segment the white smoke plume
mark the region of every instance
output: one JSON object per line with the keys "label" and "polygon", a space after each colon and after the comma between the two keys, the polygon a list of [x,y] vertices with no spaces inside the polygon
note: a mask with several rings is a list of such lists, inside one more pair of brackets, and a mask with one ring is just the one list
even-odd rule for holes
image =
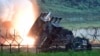
{"label": "white smoke plume", "polygon": [[[27,8],[31,8],[32,6],[36,8],[33,8],[34,11],[32,12],[36,14],[34,15],[37,19],[39,12],[39,8],[36,0],[0,0],[0,27],[2,25],[6,27],[7,28],[9,28],[12,22],[16,22],[14,20],[18,19],[16,17],[20,16],[18,14],[20,13],[20,12],[24,14],[22,15],[21,16],[22,17],[24,17],[25,16],[25,11],[29,11],[30,10],[31,11],[33,9],[25,9]],[[26,17],[27,16],[29,15],[26,15]],[[35,11],[37,12],[34,12]]]}
{"label": "white smoke plume", "polygon": [[[6,30],[4,29],[9,29],[7,30],[11,29],[15,24],[17,28],[18,26],[19,28],[18,23],[19,22],[19,26],[21,22],[19,21],[17,20],[22,19],[24,22],[24,23],[22,21],[23,26],[24,25],[25,21],[27,23],[28,23],[27,19],[26,21],[24,19],[29,18],[37,19],[36,18],[38,17],[39,13],[39,9],[38,5],[37,0],[0,0],[0,34],[3,35],[1,34],[6,34]],[[14,30],[13,28],[11,31]]]}
{"label": "white smoke plume", "polygon": [[[33,1],[27,0],[0,0],[0,22],[9,21],[13,20],[14,18],[15,16],[16,18],[16,14],[20,11],[19,10],[23,11],[24,10],[28,10],[24,8],[29,7],[32,5],[31,3],[33,3],[33,7],[34,5],[36,8],[37,4],[36,0],[31,0]],[[38,8],[33,9],[36,10],[38,10]],[[37,14],[38,14],[38,13],[37,12]]]}
{"label": "white smoke plume", "polygon": [[[29,2],[26,2],[29,0],[24,0],[24,1],[23,3],[23,0],[0,0],[0,17],[1,21],[7,21],[12,20],[13,15],[16,11],[17,10],[19,9],[16,7],[24,7],[26,5],[28,4],[24,4]],[[24,9],[25,8],[23,8],[23,9]]]}

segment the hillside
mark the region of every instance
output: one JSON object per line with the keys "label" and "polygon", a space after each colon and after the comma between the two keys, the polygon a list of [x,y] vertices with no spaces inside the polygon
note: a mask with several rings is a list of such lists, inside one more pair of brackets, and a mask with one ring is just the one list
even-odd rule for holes
{"label": "hillside", "polygon": [[64,18],[62,22],[63,23],[67,23],[65,22],[70,23],[68,22],[73,23],[77,23],[77,21],[79,25],[79,23],[83,23],[83,26],[85,24],[89,24],[91,26],[95,26],[96,25],[97,27],[97,22],[99,25],[100,17],[100,0],[37,0],[39,1],[39,5],[40,5],[42,11],[45,12],[50,12],[48,11],[52,12],[52,15],[55,16]]}
{"label": "hillside", "polygon": [[[40,1],[39,5],[40,4],[42,11],[50,11],[54,14],[53,15],[65,18],[69,20],[70,21],[74,21],[77,20],[75,21],[79,20],[77,21],[83,20],[81,21],[88,20],[99,20],[100,16],[99,17],[100,13],[99,14],[100,10],[100,0],[38,0]],[[69,18],[71,19],[68,19]]]}

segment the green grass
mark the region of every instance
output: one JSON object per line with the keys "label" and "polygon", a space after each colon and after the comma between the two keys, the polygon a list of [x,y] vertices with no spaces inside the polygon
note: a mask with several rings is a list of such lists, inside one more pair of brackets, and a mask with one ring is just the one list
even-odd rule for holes
{"label": "green grass", "polygon": [[84,28],[93,27],[100,27],[100,21],[92,21],[80,22],[69,22],[65,21],[67,22],[61,22],[61,26],[67,29],[71,29],[69,30],[76,29]]}
{"label": "green grass", "polygon": [[74,51],[62,52],[52,52],[40,53],[22,53],[24,52],[18,53],[0,53],[1,56],[100,56],[100,50],[94,50],[90,51],[80,51],[76,52]]}
{"label": "green grass", "polygon": [[[92,5],[94,5],[95,3],[95,2],[95,1],[94,1],[92,0],[88,0],[90,1],[88,2],[87,1],[87,4],[86,3],[86,2],[78,2],[77,1],[78,0],[75,0],[67,2],[69,1],[65,0],[62,0],[64,1],[58,0],[43,0],[46,2],[42,2],[42,0],[39,0],[39,3],[41,7],[42,5],[42,9],[51,9],[55,10],[56,8],[56,11],[68,12],[66,13],[71,12],[77,12],[81,13],[88,12],[96,12],[100,11],[100,9],[99,4],[96,6],[98,7]],[[93,7],[94,8],[89,7],[89,6],[90,5],[86,5],[89,4],[91,3],[88,3],[90,2],[94,2],[90,6],[94,6]],[[76,3],[77,4],[79,5],[75,5],[75,4],[73,4],[73,2],[74,1],[74,3],[75,3],[76,1]],[[98,3],[100,3],[100,1],[96,1],[96,2],[99,2]],[[83,8],[84,9],[79,9],[79,8]],[[71,4],[70,4],[68,3],[72,3],[72,6]],[[83,5],[84,5],[84,6],[83,7]],[[85,8],[86,7],[88,8]]]}
{"label": "green grass", "polygon": [[[89,6],[86,3],[83,3],[83,4],[81,3],[79,5],[84,5],[84,6],[81,6],[82,8],[84,8],[84,9],[77,9],[81,7],[77,5],[77,6],[76,5],[71,5],[71,6],[69,6],[70,4],[69,3],[73,2],[69,0],[70,2],[67,2],[67,0],[62,0],[62,2],[60,2],[61,0],[44,0],[44,1],[47,1],[45,3],[41,2],[42,0],[39,0],[39,5],[41,8],[40,9],[42,12],[52,12],[52,14],[53,16],[62,17],[63,19],[68,19],[70,21],[69,18],[73,18],[79,21],[79,18],[81,17],[84,18],[84,20],[93,20],[94,21],[94,20],[99,20],[100,21],[99,17],[100,18],[99,14],[100,15],[99,11],[100,12],[100,7],[99,6],[95,8],[94,6],[93,8],[88,8],[86,9],[84,8],[84,6],[87,7]],[[94,2],[95,1],[89,0],[90,2]],[[100,1],[97,1],[97,2],[100,2]],[[92,5],[96,3],[94,3]],[[73,1],[74,1],[74,0]],[[76,1],[76,0],[75,0]],[[83,1],[83,0],[82,0]],[[88,1],[88,0],[87,0]]]}
{"label": "green grass", "polygon": [[49,2],[47,3],[39,3],[42,5],[40,6],[43,12],[44,12],[48,11],[49,13],[49,11],[52,12],[52,15],[55,16],[63,18],[62,23],[61,21],[61,26],[63,26],[63,27],[71,30],[74,29],[82,28],[93,27],[100,27],[100,15],[99,17],[100,13],[96,12],[99,10],[97,9],[88,9],[82,10],[71,7],[66,7],[60,4],[55,4],[55,2],[58,2],[56,1],[53,3],[50,4]]}

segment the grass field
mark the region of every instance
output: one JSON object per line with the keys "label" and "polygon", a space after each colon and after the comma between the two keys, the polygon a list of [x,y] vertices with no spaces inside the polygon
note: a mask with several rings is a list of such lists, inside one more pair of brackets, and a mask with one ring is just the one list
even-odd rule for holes
{"label": "grass field", "polygon": [[52,52],[40,53],[22,53],[24,52],[18,53],[0,53],[0,56],[100,56],[100,50],[94,50],[90,51],[76,51],[78,52],[73,51],[63,52]]}
{"label": "grass field", "polygon": [[91,21],[79,22],[69,22],[65,21],[67,22],[62,21],[60,24],[61,26],[67,29],[71,29],[69,30],[76,29],[84,28],[93,27],[100,27],[100,21]]}
{"label": "grass field", "polygon": [[[39,5],[42,12],[51,12],[51,15],[54,16],[63,18],[62,23],[61,21],[61,26],[65,27],[63,28],[72,29],[70,30],[75,29],[81,28],[92,27],[100,27],[100,12],[99,14],[100,10],[100,5],[99,6],[98,3],[99,5],[100,3],[100,1],[98,0],[93,1],[95,0],[37,0],[39,1]],[[96,4],[97,4],[97,5],[99,7],[97,7],[93,6]],[[89,5],[94,7],[89,7],[88,3],[89,4],[90,4],[92,5]],[[78,5],[73,4],[75,3]],[[97,3],[95,3],[96,1]],[[80,2],[77,2],[78,1]]]}
{"label": "grass field", "polygon": [[[54,16],[60,17],[66,19],[70,20],[68,21],[73,21],[69,19],[71,18],[75,18],[73,19],[77,21],[81,21],[80,18],[80,17],[84,19],[83,20],[87,21],[88,20],[93,20],[91,21],[98,20],[100,21],[99,17],[100,18],[99,14],[100,15],[99,11],[100,13],[100,4],[99,6],[100,2],[99,0],[94,0],[96,1],[92,0],[79,0],[81,2],[77,2],[78,0],[38,0],[40,8],[41,11],[44,12],[51,12],[53,17]],[[94,4],[97,4],[97,7],[92,5],[96,5]],[[78,5],[73,4],[76,3]],[[87,5],[87,4],[91,4],[91,5]],[[91,6],[92,6],[94,7],[88,7]],[[72,2],[74,1],[74,3]],[[46,2],[43,2],[44,1]],[[98,3],[95,3],[96,2]]]}

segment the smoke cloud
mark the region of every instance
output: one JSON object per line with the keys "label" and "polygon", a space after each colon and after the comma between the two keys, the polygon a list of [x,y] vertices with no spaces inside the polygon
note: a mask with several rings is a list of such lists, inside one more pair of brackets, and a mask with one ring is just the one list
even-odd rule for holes
{"label": "smoke cloud", "polygon": [[[34,10],[33,13],[36,13],[34,14],[35,18],[37,18],[39,14],[39,7],[38,6],[37,0],[0,0],[0,27],[1,25],[4,26],[5,28],[8,28],[11,27],[12,24],[12,22],[15,22],[17,19],[18,18],[18,15],[20,12],[22,13],[25,14],[25,11],[29,11],[30,10],[31,11],[32,9],[26,9],[26,8],[31,8],[33,6],[33,10]],[[21,15],[21,17],[24,17],[25,15]],[[28,16],[27,14],[26,16]],[[34,12],[34,11],[36,11]]]}
{"label": "smoke cloud", "polygon": [[[25,20],[23,19],[29,18],[33,18],[34,20],[37,19],[37,18],[39,14],[39,9],[38,5],[37,0],[0,0],[0,35],[4,34],[5,36],[6,32],[6,28],[8,32],[9,31],[14,31],[14,29],[11,30],[11,29],[15,24],[17,28],[18,26],[19,28],[20,23],[21,23],[19,20],[20,19],[22,19],[24,22],[24,23],[22,22],[23,25],[25,23],[26,22],[26,23],[30,23],[27,21],[24,21]],[[25,28],[23,26],[21,27]],[[19,21],[19,25],[18,24]]]}
{"label": "smoke cloud", "polygon": [[33,10],[37,11],[36,16],[35,14],[36,18],[39,13],[39,10],[38,5],[36,0],[30,0],[32,1],[28,0],[0,0],[0,25],[2,21],[3,22],[8,21],[13,21],[15,19],[16,15],[17,14],[19,14],[17,13],[24,10],[28,10],[24,8],[32,6],[36,8],[33,8]]}

